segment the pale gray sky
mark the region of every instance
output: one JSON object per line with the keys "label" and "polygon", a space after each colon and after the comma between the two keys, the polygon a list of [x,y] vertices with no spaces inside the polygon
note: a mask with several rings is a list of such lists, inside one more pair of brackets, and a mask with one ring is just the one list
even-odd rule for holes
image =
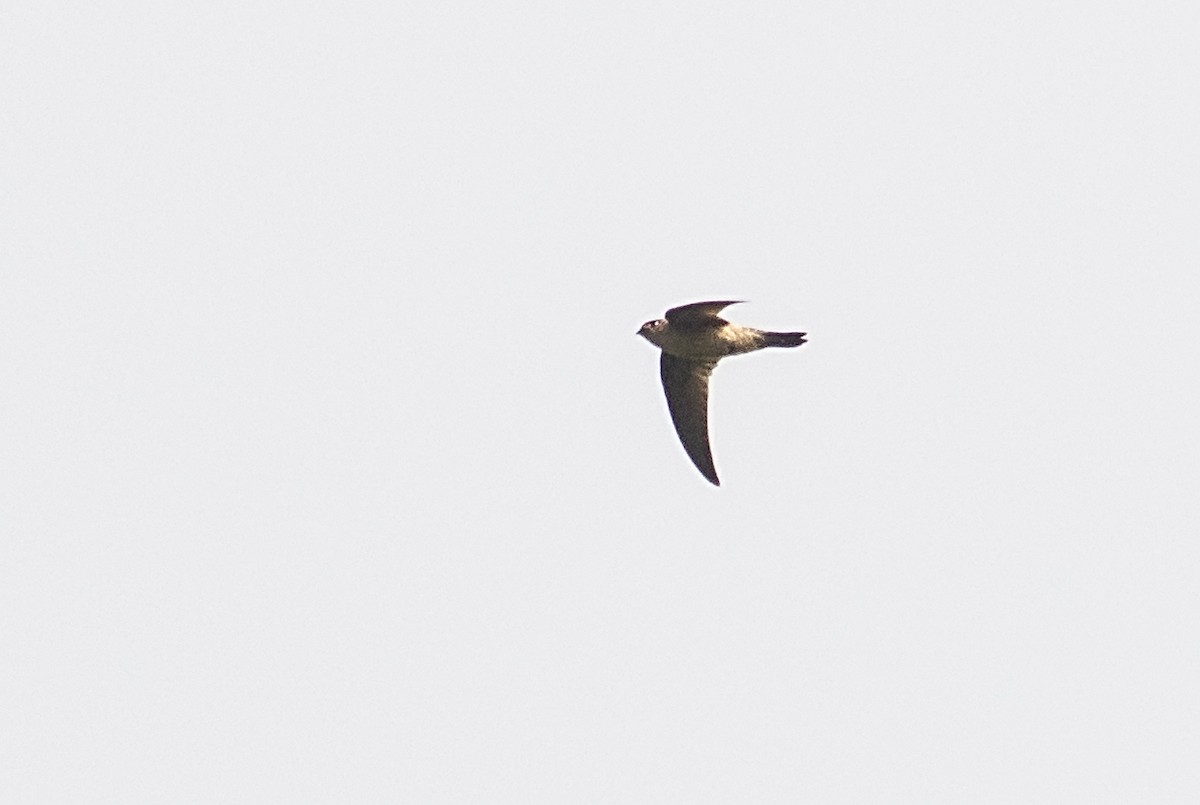
{"label": "pale gray sky", "polygon": [[[36,3],[17,0],[0,22],[0,643],[0,799],[6,802],[955,802],[1194,802],[1200,799],[1200,323],[1200,26],[1187,4],[575,3]],[[654,351],[634,331],[672,305],[713,298],[750,299],[729,313],[745,325],[809,331],[809,345],[724,361],[713,379],[712,438],[723,487],[711,488],[688,462],[669,424]]]}

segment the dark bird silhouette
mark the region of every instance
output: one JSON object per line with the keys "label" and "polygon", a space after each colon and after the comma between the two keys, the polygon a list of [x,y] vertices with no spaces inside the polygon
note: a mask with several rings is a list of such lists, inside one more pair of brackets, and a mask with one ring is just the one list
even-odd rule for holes
{"label": "dark bird silhouette", "polygon": [[806,342],[806,333],[794,332],[787,333],[771,332],[734,325],[718,315],[726,307],[739,302],[733,301],[712,301],[689,304],[668,310],[664,318],[645,322],[637,333],[661,349],[660,369],[663,386],[674,425],[684,449],[702,475],[714,485],[720,485],[711,454],[708,431],[708,398],[709,378],[718,361],[724,357],[755,351],[769,347],[796,347]]}

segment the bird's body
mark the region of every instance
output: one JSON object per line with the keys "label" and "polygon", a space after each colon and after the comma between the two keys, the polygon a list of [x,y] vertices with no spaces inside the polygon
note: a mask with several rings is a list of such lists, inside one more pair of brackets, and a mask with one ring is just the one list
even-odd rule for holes
{"label": "bird's body", "polygon": [[765,346],[758,332],[748,328],[738,327],[727,323],[713,326],[706,325],[687,327],[682,325],[670,326],[660,331],[643,334],[646,338],[667,353],[683,358],[702,360],[707,359],[717,359],[756,350]]}
{"label": "bird's body", "polygon": [[720,485],[712,460],[708,434],[707,409],[709,378],[718,361],[725,357],[750,352],[769,347],[794,347],[805,343],[805,333],[775,333],[734,325],[717,314],[735,301],[714,301],[690,304],[668,310],[664,318],[645,323],[637,333],[662,350],[660,372],[670,412],[681,442],[698,470],[714,485]]}

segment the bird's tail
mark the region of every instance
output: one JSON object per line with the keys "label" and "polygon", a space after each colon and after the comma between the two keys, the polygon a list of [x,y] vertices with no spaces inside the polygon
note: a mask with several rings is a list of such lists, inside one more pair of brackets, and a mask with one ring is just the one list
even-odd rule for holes
{"label": "bird's tail", "polygon": [[798,332],[785,333],[777,332],[761,332],[766,347],[785,347],[787,348],[796,347],[806,343],[806,333]]}

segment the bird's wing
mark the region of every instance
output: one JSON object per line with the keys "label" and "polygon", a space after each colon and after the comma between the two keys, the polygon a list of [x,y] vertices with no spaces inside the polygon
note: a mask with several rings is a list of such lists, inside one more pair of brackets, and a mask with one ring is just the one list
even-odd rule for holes
{"label": "bird's wing", "polygon": [[709,378],[717,361],[691,360],[672,355],[664,351],[661,355],[660,369],[662,381],[671,416],[682,445],[698,470],[712,483],[719,486],[719,482],[711,454],[708,433],[708,394]]}
{"label": "bird's wing", "polygon": [[736,301],[710,301],[689,304],[673,308],[666,312],[665,317],[670,324],[687,327],[691,326],[718,325],[727,323],[717,314],[724,308],[740,302]]}

